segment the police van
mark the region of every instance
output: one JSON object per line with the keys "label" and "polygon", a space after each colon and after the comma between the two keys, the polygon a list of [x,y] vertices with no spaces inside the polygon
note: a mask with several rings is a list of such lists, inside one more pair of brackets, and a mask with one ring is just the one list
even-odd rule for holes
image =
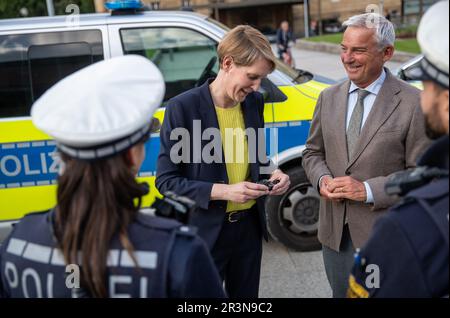
{"label": "police van", "polygon": [[[0,242],[4,239],[14,223],[28,213],[48,209],[56,204],[56,182],[58,171],[58,162],[54,141],[33,126],[29,115],[31,106],[47,89],[64,77],[95,62],[126,54],[137,54],[152,60],[162,72],[166,86],[164,101],[155,116],[162,121],[167,100],[204,82],[207,78],[215,76],[219,70],[216,52],[218,43],[227,31],[227,27],[205,16],[185,11],[144,11],[128,10],[111,11],[113,13],[0,20]],[[317,99],[321,91],[331,83],[327,80],[302,70],[294,70],[280,62],[273,73],[262,81],[261,90],[265,98],[265,126],[268,154],[291,178],[291,187],[285,195],[267,198],[268,228],[273,237],[287,246],[299,250],[313,250],[320,247],[317,238],[319,195],[315,188],[311,186],[301,166],[301,158]],[[148,207],[159,194],[154,186],[156,163],[159,150],[159,135],[155,133],[146,144],[147,156],[138,175],[139,179],[149,183],[151,191],[142,203]]]}

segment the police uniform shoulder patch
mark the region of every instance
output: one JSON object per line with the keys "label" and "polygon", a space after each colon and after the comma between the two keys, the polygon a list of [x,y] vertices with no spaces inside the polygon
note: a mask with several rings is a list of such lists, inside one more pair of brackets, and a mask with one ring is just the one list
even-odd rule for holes
{"label": "police uniform shoulder patch", "polygon": [[347,293],[347,298],[368,298],[369,296],[369,292],[360,284],[358,282],[352,274],[351,274],[349,278],[349,287]]}

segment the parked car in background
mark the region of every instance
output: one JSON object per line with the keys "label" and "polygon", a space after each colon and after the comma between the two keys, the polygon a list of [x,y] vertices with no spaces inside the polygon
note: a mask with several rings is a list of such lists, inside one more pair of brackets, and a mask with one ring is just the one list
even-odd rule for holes
{"label": "parked car in background", "polygon": [[333,19],[328,19],[322,20],[322,23],[323,33],[327,34],[328,33],[339,33],[343,31],[342,24],[337,18]]}

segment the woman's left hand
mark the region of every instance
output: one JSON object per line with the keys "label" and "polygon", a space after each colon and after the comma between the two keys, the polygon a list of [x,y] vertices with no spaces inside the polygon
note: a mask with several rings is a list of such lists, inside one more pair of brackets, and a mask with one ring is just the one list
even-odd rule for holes
{"label": "woman's left hand", "polygon": [[273,172],[269,181],[272,181],[279,180],[279,184],[278,182],[273,188],[269,195],[281,195],[285,193],[288,189],[290,185],[290,179],[288,175],[284,174],[281,170],[278,169]]}

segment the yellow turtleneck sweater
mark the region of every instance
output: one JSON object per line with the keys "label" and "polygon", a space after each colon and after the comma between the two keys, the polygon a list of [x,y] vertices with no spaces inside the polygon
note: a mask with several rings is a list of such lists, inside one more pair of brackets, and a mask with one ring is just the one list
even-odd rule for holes
{"label": "yellow turtleneck sweater", "polygon": [[[247,140],[245,137],[245,125],[241,105],[239,104],[231,108],[227,108],[215,107],[222,139],[222,143],[225,159],[227,173],[229,181],[229,184],[235,184],[241,182],[250,180],[250,166],[248,160],[248,145]],[[240,204],[229,201],[228,200],[226,212],[245,210],[250,208],[256,203],[254,199],[243,204]]]}

